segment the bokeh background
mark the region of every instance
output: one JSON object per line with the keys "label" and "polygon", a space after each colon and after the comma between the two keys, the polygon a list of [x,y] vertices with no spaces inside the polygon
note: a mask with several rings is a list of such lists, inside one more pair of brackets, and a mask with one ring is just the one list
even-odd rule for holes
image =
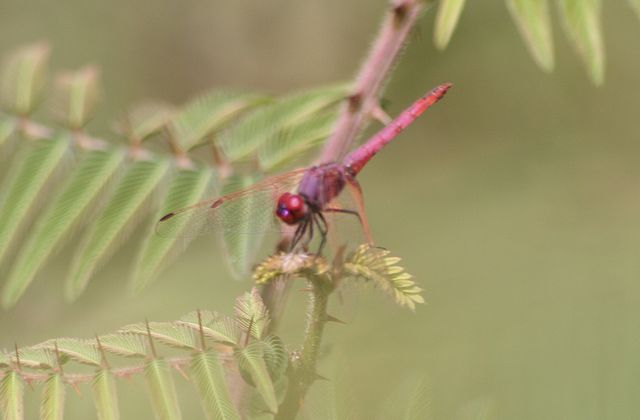
{"label": "bokeh background", "polygon": [[[469,2],[448,50],[438,53],[431,44],[434,10],[425,14],[398,64],[385,93],[392,115],[433,85],[449,80],[456,85],[447,97],[376,158],[360,176],[376,241],[404,258],[404,264],[424,289],[428,303],[413,313],[397,307],[381,293],[363,292],[347,326],[329,326],[326,344],[347,365],[352,395],[362,419],[377,414],[383,400],[411,376],[424,376],[434,419],[460,418],[475,406],[489,407],[492,419],[632,419],[640,414],[640,129],[640,53],[640,23],[625,2],[605,2],[603,18],[607,56],[607,74],[604,86],[594,88],[555,19],[556,71],[548,76],[536,68],[502,2]],[[47,40],[54,46],[52,68],[69,70],[91,62],[102,68],[104,98],[90,131],[107,136],[112,121],[132,104],[154,97],[178,104],[212,87],[236,87],[279,93],[352,78],[375,33],[387,0],[299,2],[279,0],[194,1],[0,0],[0,54],[31,41]],[[53,337],[91,337],[143,319],[172,320],[198,307],[230,312],[235,297],[252,286],[249,281],[232,281],[215,246],[203,239],[140,296],[130,297],[125,293],[134,242],[126,244],[75,304],[64,304],[61,288],[68,258],[65,249],[13,310],[0,313],[0,348],[31,344]],[[119,384],[123,418],[151,418],[139,378]],[[304,299],[295,293],[283,328],[289,343],[299,341]],[[91,400],[69,395],[69,418],[93,418]],[[185,419],[201,418],[197,400],[182,384],[180,389]],[[28,419],[36,415],[38,394],[28,392]],[[331,352],[319,370],[331,377]]]}

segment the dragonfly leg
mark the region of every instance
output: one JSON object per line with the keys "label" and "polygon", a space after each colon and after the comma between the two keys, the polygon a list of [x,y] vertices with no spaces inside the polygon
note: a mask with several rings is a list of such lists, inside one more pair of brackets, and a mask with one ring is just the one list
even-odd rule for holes
{"label": "dragonfly leg", "polygon": [[326,243],[327,238],[328,226],[326,220],[321,212],[316,213],[317,217],[313,217],[317,225],[321,235],[321,241],[318,249],[317,254],[320,255]]}
{"label": "dragonfly leg", "polygon": [[305,218],[297,227],[290,244],[289,248],[289,252],[293,252],[295,248],[298,244],[306,231],[309,224],[309,218]]}

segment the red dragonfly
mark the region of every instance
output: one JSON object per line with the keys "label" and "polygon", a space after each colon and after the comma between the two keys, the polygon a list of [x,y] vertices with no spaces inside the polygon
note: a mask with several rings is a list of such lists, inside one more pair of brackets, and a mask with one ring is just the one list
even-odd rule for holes
{"label": "red dragonfly", "polygon": [[[215,199],[206,201],[166,214],[158,221],[156,230],[162,236],[195,236],[215,230],[226,235],[234,235],[264,232],[268,230],[285,231],[288,225],[295,228],[290,244],[290,250],[294,250],[298,245],[307,246],[313,238],[316,230],[320,235],[319,255],[324,247],[329,227],[326,217],[327,213],[341,213],[355,215],[359,220],[367,241],[372,242],[370,231],[364,212],[364,205],[360,186],[356,179],[357,175],[374,155],[408,126],[424,111],[444,96],[452,84],[442,84],[421,97],[395,119],[359,147],[346,156],[340,163],[334,162],[294,170],[268,178],[249,187]],[[355,210],[337,204],[337,198],[345,188],[350,192],[355,202]]]}

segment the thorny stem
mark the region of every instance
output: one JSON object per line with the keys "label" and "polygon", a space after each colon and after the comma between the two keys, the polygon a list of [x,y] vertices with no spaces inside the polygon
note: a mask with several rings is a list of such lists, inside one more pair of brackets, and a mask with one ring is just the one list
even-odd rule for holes
{"label": "thorny stem", "polygon": [[378,105],[379,96],[384,83],[393,65],[420,13],[423,8],[422,2],[418,0],[392,0],[390,9],[384,19],[381,29],[357,75],[352,92],[343,105],[331,135],[325,144],[319,159],[321,163],[334,161],[344,154],[373,111]]}
{"label": "thorny stem", "polygon": [[295,419],[308,388],[320,377],[316,371],[316,363],[325,325],[328,319],[327,310],[329,296],[334,287],[321,278],[311,279],[311,297],[309,303],[308,315],[302,349],[298,357],[292,360],[288,371],[289,379],[289,384],[286,395],[278,410],[275,420]]}

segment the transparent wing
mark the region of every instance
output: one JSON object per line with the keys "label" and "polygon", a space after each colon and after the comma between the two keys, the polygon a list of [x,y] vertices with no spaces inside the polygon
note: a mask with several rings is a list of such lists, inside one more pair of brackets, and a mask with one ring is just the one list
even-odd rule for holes
{"label": "transparent wing", "polygon": [[275,207],[278,197],[285,192],[292,192],[296,190],[301,179],[306,171],[306,167],[282,174],[267,178],[247,188],[211,200],[207,200],[191,206],[171,212],[163,216],[156,224],[156,233],[163,237],[194,237],[209,233],[216,232],[229,235],[261,234],[270,231],[283,231],[287,228],[275,217]]}

